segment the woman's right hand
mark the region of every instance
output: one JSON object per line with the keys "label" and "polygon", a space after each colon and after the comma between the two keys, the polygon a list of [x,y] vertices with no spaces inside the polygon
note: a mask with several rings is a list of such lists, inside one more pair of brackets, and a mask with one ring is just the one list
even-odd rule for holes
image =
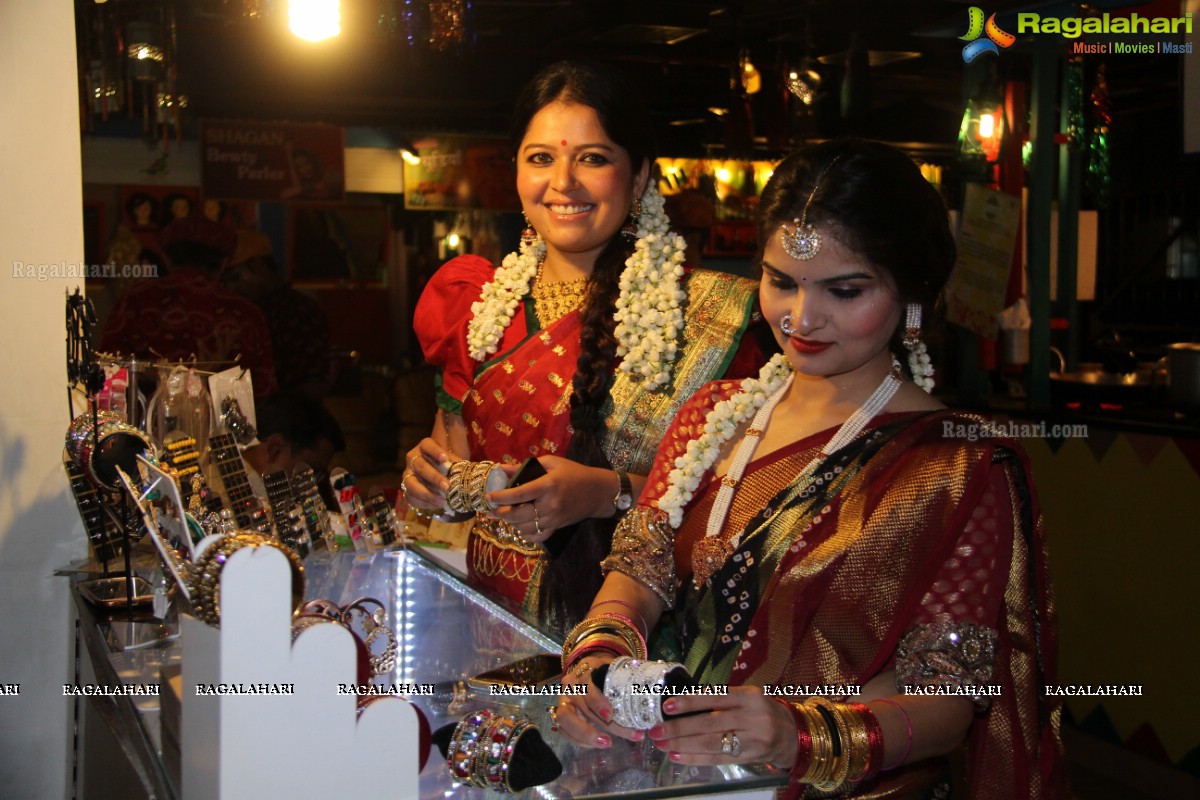
{"label": "woman's right hand", "polygon": [[612,722],[612,709],[608,700],[591,679],[592,670],[609,663],[616,657],[612,655],[586,656],[571,667],[562,679],[563,686],[585,684],[589,687],[586,695],[562,695],[557,706],[556,723],[560,731],[572,741],[582,746],[606,748],[612,746],[612,735],[634,741],[642,741],[646,735],[642,731],[624,727]]}
{"label": "woman's right hand", "polygon": [[446,473],[450,463],[459,459],[451,454],[440,444],[432,438],[427,437],[405,455],[407,466],[401,478],[401,491],[411,506],[420,509],[441,511],[445,506],[445,492],[448,487]]}

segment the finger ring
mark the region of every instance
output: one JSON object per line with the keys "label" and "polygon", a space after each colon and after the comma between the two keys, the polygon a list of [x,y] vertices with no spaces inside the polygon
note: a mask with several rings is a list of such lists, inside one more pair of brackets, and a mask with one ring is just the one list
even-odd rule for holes
{"label": "finger ring", "polygon": [[405,482],[409,477],[415,475],[411,470],[407,470],[402,475],[399,489],[403,496],[407,499],[409,490]]}
{"label": "finger ring", "polygon": [[544,533],[540,524],[540,519],[538,511],[536,505],[536,500],[532,504],[533,507],[534,521],[536,533],[539,537]]}
{"label": "finger ring", "polygon": [[570,676],[574,678],[581,678],[586,674],[592,672],[592,666],[589,664],[581,662],[574,667],[571,671]]}
{"label": "finger ring", "polygon": [[734,731],[728,731],[722,735],[721,742],[721,752],[735,758],[740,756],[742,752],[742,744],[740,739]]}
{"label": "finger ring", "polygon": [[415,472],[415,469],[413,465],[418,456],[414,455],[415,456],[411,456],[408,462],[408,472]]}

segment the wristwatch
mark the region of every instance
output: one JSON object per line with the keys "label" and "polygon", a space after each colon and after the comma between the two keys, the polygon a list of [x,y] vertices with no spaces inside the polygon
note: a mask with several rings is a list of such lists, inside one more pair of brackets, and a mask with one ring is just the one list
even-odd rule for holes
{"label": "wristwatch", "polygon": [[619,487],[617,492],[612,501],[614,507],[613,516],[618,516],[623,514],[631,508],[634,501],[632,485],[627,473],[623,470],[619,469],[613,469],[619,480]]}

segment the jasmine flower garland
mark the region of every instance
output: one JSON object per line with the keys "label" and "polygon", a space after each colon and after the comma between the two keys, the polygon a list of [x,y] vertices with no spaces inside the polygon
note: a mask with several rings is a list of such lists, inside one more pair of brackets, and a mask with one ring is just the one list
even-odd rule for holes
{"label": "jasmine flower garland", "polygon": [[483,286],[480,300],[471,305],[472,318],[468,325],[467,341],[471,357],[477,361],[482,361],[497,351],[503,332],[510,324],[523,297],[528,294],[539,265],[545,256],[546,244],[540,237],[528,244],[522,243],[519,252],[509,254],[503,259],[501,267],[495,271],[493,280]]}
{"label": "jasmine flower garland", "polygon": [[[680,285],[686,246],[681,236],[669,230],[669,219],[664,211],[665,200],[652,180],[642,195],[642,210],[638,220],[638,239],[619,280],[620,291],[614,315],[620,369],[644,381],[647,389],[656,389],[669,383],[671,364],[677,354],[679,337],[684,321],[681,305],[686,296]],[[529,293],[540,262],[545,258],[546,244],[539,236],[535,241],[506,256],[492,281],[484,285],[480,300],[471,305],[472,318],[468,325],[467,341],[471,357],[477,361],[485,360],[497,351],[504,331],[510,324],[523,297]]]}
{"label": "jasmine flower garland", "polygon": [[615,334],[618,344],[617,355],[623,358],[619,369],[645,382],[648,389],[655,389],[670,382],[670,366],[677,354],[678,338],[684,323],[682,304],[686,295],[680,284],[687,244],[681,235],[669,231],[669,220],[664,211],[665,201],[652,181],[643,194],[635,250],[627,261],[619,283],[620,292],[614,316],[616,323]]}
{"label": "jasmine flower garland", "polygon": [[685,454],[676,459],[674,469],[669,473],[667,490],[657,503],[659,509],[667,514],[672,527],[677,528],[682,523],[684,510],[691,500],[705,473],[713,466],[726,442],[730,440],[741,423],[753,417],[771,395],[781,388],[793,371],[785,355],[776,354],[761,369],[758,378],[747,378],[742,381],[740,391],[728,399],[718,402],[707,415],[702,435],[688,442]]}

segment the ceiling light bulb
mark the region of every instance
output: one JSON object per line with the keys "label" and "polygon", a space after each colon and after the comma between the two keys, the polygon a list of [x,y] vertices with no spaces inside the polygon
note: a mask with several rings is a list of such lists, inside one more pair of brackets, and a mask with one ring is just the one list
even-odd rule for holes
{"label": "ceiling light bulb", "polygon": [[315,42],[336,36],[341,32],[339,0],[289,0],[289,28],[298,38]]}

